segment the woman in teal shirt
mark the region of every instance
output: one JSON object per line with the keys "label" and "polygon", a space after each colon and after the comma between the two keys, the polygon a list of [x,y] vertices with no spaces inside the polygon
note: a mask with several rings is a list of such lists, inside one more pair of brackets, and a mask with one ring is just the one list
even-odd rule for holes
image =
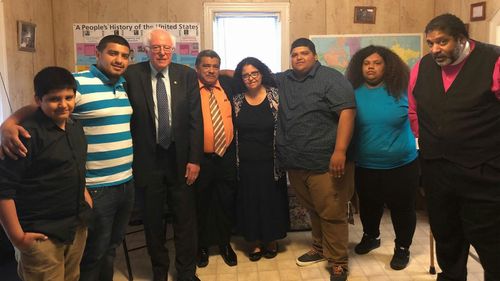
{"label": "woman in teal shirt", "polygon": [[379,228],[384,209],[384,204],[390,209],[391,217],[396,237],[394,253],[390,264],[392,269],[399,270],[404,269],[408,264],[410,254],[409,250],[415,230],[416,223],[415,204],[416,189],[418,185],[418,172],[417,153],[415,139],[411,131],[408,116],[408,106],[407,91],[409,72],[408,67],[397,54],[384,47],[371,45],[360,50],[353,56],[349,64],[346,75],[355,90],[357,113],[353,142],[355,147],[355,186],[359,197],[360,209],[360,216],[364,233],[361,241],[355,248],[356,254],[365,254],[380,246],[380,233]]}

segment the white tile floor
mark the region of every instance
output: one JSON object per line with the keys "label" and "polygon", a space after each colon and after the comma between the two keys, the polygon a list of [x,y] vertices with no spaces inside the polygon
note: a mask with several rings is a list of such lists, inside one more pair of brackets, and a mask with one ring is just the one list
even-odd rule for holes
{"label": "white tile floor", "polygon": [[[257,262],[250,262],[245,254],[247,249],[244,240],[240,237],[233,237],[232,243],[238,257],[238,265],[234,267],[228,267],[217,253],[217,248],[212,249],[208,267],[196,270],[201,281],[290,281],[294,280],[321,281],[329,281],[329,275],[325,262],[305,267],[297,267],[294,260],[310,248],[310,232],[290,232],[286,238],[280,242],[280,251],[277,257],[271,260],[263,259]],[[409,266],[403,271],[395,271],[390,268],[389,263],[392,256],[394,235],[389,215],[387,212],[382,219],[381,230],[381,247],[363,256],[356,255],[353,250],[354,246],[360,241],[362,230],[359,216],[355,216],[355,225],[350,227],[350,270],[349,281],[396,281],[416,280],[420,281],[436,279],[436,275],[429,274],[430,261],[429,228],[425,214],[418,212],[418,221],[411,251],[411,258]],[[142,249],[130,253],[130,257],[134,276],[134,280],[151,280],[151,268],[146,249]],[[483,275],[481,264],[469,257],[468,270],[468,281],[483,281]],[[123,250],[117,252],[115,280],[128,280]],[[133,247],[143,243],[143,232],[128,236],[129,247]],[[173,249],[172,241],[168,242],[169,249]],[[436,263],[436,269],[439,273],[439,268]],[[169,281],[174,279],[169,275]]]}

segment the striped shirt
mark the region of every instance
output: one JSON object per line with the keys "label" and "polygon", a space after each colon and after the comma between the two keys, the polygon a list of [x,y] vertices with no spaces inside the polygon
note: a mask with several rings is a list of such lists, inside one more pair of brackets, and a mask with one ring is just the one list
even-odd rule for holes
{"label": "striped shirt", "polygon": [[73,113],[73,117],[80,120],[87,138],[88,146],[88,151],[86,165],[86,180],[88,188],[92,188],[117,185],[129,181],[132,177],[132,164],[133,156],[132,141],[130,129],[130,120],[133,111],[123,85],[125,81],[122,76],[113,85],[108,77],[92,65],[89,70],[73,74],[77,82],[76,105]]}

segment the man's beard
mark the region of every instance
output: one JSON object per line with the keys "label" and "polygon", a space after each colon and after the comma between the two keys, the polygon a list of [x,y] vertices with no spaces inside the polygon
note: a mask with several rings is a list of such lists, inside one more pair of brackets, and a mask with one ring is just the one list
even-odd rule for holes
{"label": "man's beard", "polygon": [[441,66],[446,66],[451,64],[457,60],[459,58],[462,51],[462,46],[461,44],[457,44],[452,53],[451,56],[446,55],[445,54],[446,58],[445,60],[440,62],[436,60],[436,58],[443,57],[443,54],[436,56],[433,55],[433,58],[438,65]]}

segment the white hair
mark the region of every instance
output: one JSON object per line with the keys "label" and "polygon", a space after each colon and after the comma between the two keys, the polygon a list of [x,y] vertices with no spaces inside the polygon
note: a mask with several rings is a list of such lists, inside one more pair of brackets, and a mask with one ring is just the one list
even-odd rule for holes
{"label": "white hair", "polygon": [[153,29],[147,30],[145,34],[144,34],[142,38],[142,42],[144,46],[150,46],[151,36],[152,38],[152,33],[156,32],[160,32],[168,35],[169,36],[170,36],[172,42],[172,46],[170,47],[175,47],[176,45],[176,38],[168,31],[164,29],[160,28],[155,28]]}

